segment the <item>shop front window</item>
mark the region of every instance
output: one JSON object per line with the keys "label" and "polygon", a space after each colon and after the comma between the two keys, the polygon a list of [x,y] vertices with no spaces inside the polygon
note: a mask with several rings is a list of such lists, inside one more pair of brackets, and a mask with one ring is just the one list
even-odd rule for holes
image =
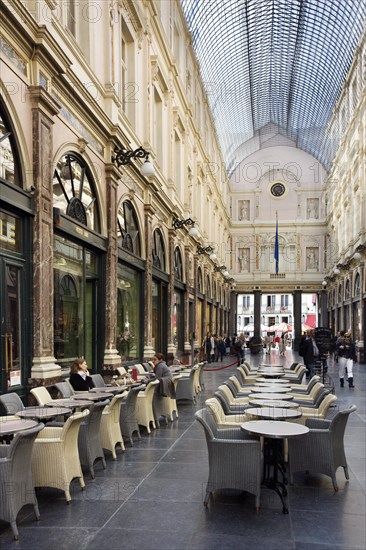
{"label": "shop front window", "polygon": [[99,215],[98,202],[90,170],[83,159],[75,154],[69,153],[63,156],[59,161],[54,172],[53,185],[53,206],[58,209],[63,213],[80,223],[97,232],[100,232],[100,220]]}
{"label": "shop front window", "polygon": [[137,359],[141,356],[141,317],[140,313],[141,307],[141,273],[119,263],[118,267],[117,284],[117,349],[123,361]]}
{"label": "shop front window", "polygon": [[137,217],[133,207],[129,201],[125,201],[118,210],[117,221],[118,242],[121,247],[137,256],[141,256],[140,234]]}
{"label": "shop front window", "polygon": [[184,350],[184,296],[182,291],[175,290],[173,297],[174,301],[173,310],[173,338],[174,344],[179,352]]}
{"label": "shop front window", "polygon": [[20,186],[21,179],[18,159],[15,153],[16,149],[14,142],[14,132],[12,132],[6,120],[6,116],[0,103],[0,160],[1,158],[0,167],[0,178],[9,183]]}
{"label": "shop front window", "polygon": [[85,357],[90,368],[95,371],[96,363],[97,324],[98,278],[98,256],[84,247],[60,236],[55,236],[54,245],[54,354],[58,364],[65,368],[70,366],[74,359],[78,357]]}
{"label": "shop front window", "polygon": [[164,282],[157,280],[153,280],[152,285],[152,345],[155,351],[165,354],[167,347],[167,311],[166,307],[167,301],[167,286]]}

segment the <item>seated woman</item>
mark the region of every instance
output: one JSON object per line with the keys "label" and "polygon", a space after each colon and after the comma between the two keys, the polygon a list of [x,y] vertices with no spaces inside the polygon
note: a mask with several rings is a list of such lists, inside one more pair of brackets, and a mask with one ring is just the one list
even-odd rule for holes
{"label": "seated woman", "polygon": [[164,356],[162,353],[156,353],[152,360],[152,361],[154,365],[154,371],[156,378],[160,380],[160,379],[168,377],[168,378],[172,378],[172,373],[170,369],[167,365],[165,361]]}
{"label": "seated woman", "polygon": [[70,371],[70,383],[75,391],[87,391],[93,386],[92,379],[89,375],[87,365],[85,359],[81,358],[77,358],[71,366]]}

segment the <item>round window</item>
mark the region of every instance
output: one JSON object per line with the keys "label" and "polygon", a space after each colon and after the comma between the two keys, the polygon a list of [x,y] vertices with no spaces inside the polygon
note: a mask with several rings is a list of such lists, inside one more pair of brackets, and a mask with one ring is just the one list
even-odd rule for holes
{"label": "round window", "polygon": [[271,187],[271,194],[275,197],[279,197],[283,195],[284,194],[286,189],[283,183],[279,182],[275,182]]}

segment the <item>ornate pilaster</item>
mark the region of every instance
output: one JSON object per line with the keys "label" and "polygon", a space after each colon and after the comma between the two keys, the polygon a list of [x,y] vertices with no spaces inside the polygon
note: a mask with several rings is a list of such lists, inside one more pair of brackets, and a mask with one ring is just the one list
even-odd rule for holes
{"label": "ornate pilaster", "polygon": [[111,163],[106,166],[106,214],[107,224],[108,246],[106,261],[106,283],[105,322],[105,340],[104,363],[104,369],[113,370],[121,364],[121,358],[116,348],[116,331],[117,309],[117,274],[118,252],[117,223],[117,193],[118,181],[120,174],[116,167]]}
{"label": "ornate pilaster", "polygon": [[260,337],[261,335],[261,302],[262,292],[259,290],[254,290],[254,337]]}
{"label": "ornate pilaster", "polygon": [[174,229],[170,229],[168,232],[169,264],[169,268],[168,299],[167,309],[168,313],[167,334],[167,343],[168,341],[167,349],[168,359],[171,360],[173,359],[176,352],[176,347],[173,340],[173,329],[174,307],[174,302],[173,298],[174,294],[174,240],[176,233]]}
{"label": "ornate pilaster", "polygon": [[[185,245],[185,260],[184,264],[185,270],[185,275],[184,279],[186,283],[186,290],[184,294],[184,351],[191,351],[191,343],[190,341],[194,336],[189,334],[190,329],[189,308],[189,292],[188,287],[191,286],[190,281],[190,247]],[[195,330],[195,305],[193,309],[194,315],[193,313],[194,318],[192,321],[192,332],[196,331]]]}
{"label": "ornate pilaster", "polygon": [[302,291],[300,290],[295,290],[293,294],[293,302],[294,324],[294,332],[295,336],[293,346],[293,351],[298,351],[301,337],[301,313]]}
{"label": "ornate pilaster", "polygon": [[[194,347],[197,348],[201,346],[202,342],[198,340],[200,333],[201,335],[201,330],[197,323],[199,319],[197,314],[198,302],[197,291],[198,293],[198,258],[195,254],[193,257],[193,264],[194,296],[194,324],[195,330]],[[204,314],[202,311],[202,316]],[[203,318],[202,321],[203,323]]]}
{"label": "ornate pilaster", "polygon": [[35,210],[33,229],[33,361],[31,372],[32,384],[43,384],[45,379],[52,379],[61,375],[61,367],[57,365],[54,355],[54,334],[53,329],[54,323],[53,298],[54,294],[53,279],[53,200],[52,183],[53,175],[52,171],[53,153],[53,119],[59,112],[60,106],[41,86],[30,86],[29,91],[32,104],[32,116],[33,134],[32,138],[33,150],[33,184],[35,188],[34,198]]}
{"label": "ornate pilaster", "polygon": [[145,212],[145,232],[144,230],[145,238],[146,262],[144,301],[145,305],[144,314],[144,332],[145,338],[144,357],[147,359],[153,358],[155,351],[152,345],[152,269],[153,265],[152,256],[152,221],[154,213],[154,210],[151,204],[145,204],[144,210]]}
{"label": "ornate pilaster", "polygon": [[230,307],[228,325],[228,334],[232,337],[235,333],[236,335],[237,325],[237,293],[233,291],[230,294]]}

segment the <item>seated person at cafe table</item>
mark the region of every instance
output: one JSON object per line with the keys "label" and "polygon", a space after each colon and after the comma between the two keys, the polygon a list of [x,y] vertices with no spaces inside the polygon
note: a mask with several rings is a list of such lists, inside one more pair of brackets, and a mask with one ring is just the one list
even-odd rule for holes
{"label": "seated person at cafe table", "polygon": [[87,365],[86,360],[82,358],[77,358],[71,366],[70,371],[70,383],[75,391],[88,391],[93,385],[92,379],[89,373]]}
{"label": "seated person at cafe table", "polygon": [[164,356],[162,353],[156,353],[152,360],[152,361],[154,365],[154,373],[156,378],[160,380],[160,379],[165,378],[172,378],[172,373],[170,369],[167,365],[165,361]]}

